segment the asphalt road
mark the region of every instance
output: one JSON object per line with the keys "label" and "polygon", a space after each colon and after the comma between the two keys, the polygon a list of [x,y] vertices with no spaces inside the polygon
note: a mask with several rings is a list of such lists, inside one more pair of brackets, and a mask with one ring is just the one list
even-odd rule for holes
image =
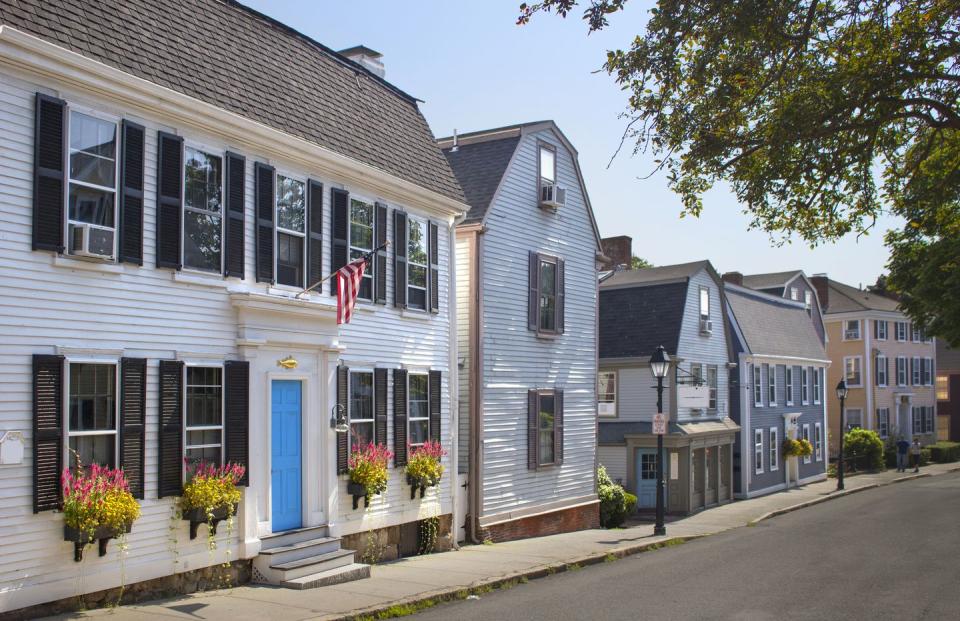
{"label": "asphalt road", "polygon": [[441,605],[415,616],[419,620],[510,620],[703,619],[774,620],[791,619],[842,620],[851,619],[960,619],[960,474],[950,474],[897,484],[855,494],[768,520],[763,523],[680,545],[537,580],[473,600]]}

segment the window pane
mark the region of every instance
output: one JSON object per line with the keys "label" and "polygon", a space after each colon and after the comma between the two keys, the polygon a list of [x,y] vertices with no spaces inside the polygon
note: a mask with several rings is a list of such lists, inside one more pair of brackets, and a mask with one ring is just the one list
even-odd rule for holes
{"label": "window pane", "polygon": [[114,192],[99,190],[71,184],[69,185],[68,210],[70,220],[114,228]]}
{"label": "window pane", "polygon": [[115,187],[116,164],[114,160],[96,156],[81,152],[72,152],[70,156],[70,175],[71,179],[109,188]]}
{"label": "window pane", "polygon": [[411,420],[409,423],[409,443],[412,445],[422,444],[428,440],[428,420]]}
{"label": "window pane", "polygon": [[540,148],[540,176],[544,179],[553,182],[555,181],[555,155],[552,150],[545,148]]}
{"label": "window pane", "polygon": [[373,374],[368,372],[361,373],[352,373],[350,377],[351,384],[349,417],[351,420],[362,419],[373,419]]}
{"label": "window pane", "polygon": [[111,188],[115,187],[116,124],[73,111],[70,118],[70,177],[74,179]]}
{"label": "window pane", "polygon": [[[209,426],[222,424],[222,402],[221,369],[214,367],[187,367],[186,406],[186,423],[188,427],[199,426]],[[188,439],[188,444],[206,444],[211,442],[194,442]],[[219,438],[220,432],[215,430],[215,435]],[[220,443],[218,438],[215,442]]]}
{"label": "window pane", "polygon": [[190,446],[211,445],[220,445],[222,441],[222,431],[219,429],[204,429],[206,430],[187,431],[186,445]]}
{"label": "window pane", "polygon": [[426,401],[428,397],[428,376],[421,374],[412,374],[408,376],[409,380],[409,398],[411,401],[418,400]]}
{"label": "window pane", "polygon": [[75,363],[70,365],[69,416],[69,431],[113,430],[116,428],[115,413],[115,366],[111,364],[97,364]]}
{"label": "window pane", "polygon": [[219,272],[221,268],[221,216],[210,213],[202,213],[194,211],[184,211],[184,264],[188,267],[199,269]]}
{"label": "window pane", "polygon": [[304,238],[286,233],[278,232],[277,237],[277,283],[297,287],[303,287],[304,257]]}
{"label": "window pane", "polygon": [[409,285],[418,287],[425,288],[427,284],[427,269],[424,267],[420,267],[413,265],[409,265]]}
{"label": "window pane", "polygon": [[699,294],[700,292],[700,315],[704,317],[709,317],[709,290],[705,288],[701,288]]}
{"label": "window pane", "polygon": [[555,316],[555,298],[542,295],[540,301],[540,330],[551,331],[556,329]]}
{"label": "window pane", "polygon": [[197,449],[187,449],[185,452],[185,459],[190,464],[194,464],[201,461],[213,464],[221,464],[221,447],[208,447]]}
{"label": "window pane", "polygon": [[351,442],[352,446],[365,446],[373,442],[373,421],[368,422],[356,423],[350,423],[351,433]]}
{"label": "window pane", "polygon": [[598,379],[599,382],[598,391],[599,402],[611,403],[614,402],[616,393],[615,380],[616,374],[612,372],[608,372],[599,374]]}
{"label": "window pane", "polygon": [[84,467],[94,463],[104,466],[115,467],[116,434],[109,435],[79,436],[70,437],[69,442],[70,453],[69,462],[71,468],[75,468],[77,464],[77,456]]}
{"label": "window pane", "polygon": [[554,462],[554,456],[553,431],[541,431],[539,437],[540,448],[539,449],[540,457],[539,464],[549,464]]}
{"label": "window pane", "polygon": [[412,263],[423,265],[427,265],[427,244],[425,230],[425,225],[420,221],[411,218],[407,221],[409,226],[408,233],[408,260]]}
{"label": "window pane", "polygon": [[[358,297],[363,299],[372,300],[372,273],[368,266],[364,273],[360,286]],[[349,255],[351,261],[360,258],[366,254],[365,250],[351,249]]]}
{"label": "window pane", "polygon": [[206,210],[215,213],[221,213],[222,190],[221,178],[221,158],[190,148],[186,148],[184,203],[187,208]]}
{"label": "window pane", "polygon": [[277,227],[302,233],[305,229],[305,194],[304,183],[277,174]]}
{"label": "window pane", "polygon": [[410,287],[408,290],[408,307],[417,309],[426,310],[426,289]]}
{"label": "window pane", "polygon": [[554,438],[554,399],[553,395],[540,395],[540,406],[538,419],[540,464],[552,463],[554,460],[553,446]]}
{"label": "window pane", "polygon": [[354,247],[370,251],[373,247],[373,206],[355,199],[351,199],[350,220],[350,245]]}
{"label": "window pane", "polygon": [[542,295],[555,295],[556,291],[556,264],[549,262],[540,262],[540,290]]}

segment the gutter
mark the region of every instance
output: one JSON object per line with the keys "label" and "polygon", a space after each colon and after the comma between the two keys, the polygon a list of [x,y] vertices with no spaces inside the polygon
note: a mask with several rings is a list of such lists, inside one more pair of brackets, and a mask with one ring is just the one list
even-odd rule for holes
{"label": "gutter", "polygon": [[471,306],[469,333],[471,360],[470,385],[470,442],[468,472],[468,500],[470,523],[467,534],[468,539],[471,543],[478,544],[482,543],[480,519],[482,508],[482,452],[483,442],[482,389],[483,383],[481,341],[481,319],[483,312],[483,299],[480,285],[480,273],[482,268],[481,249],[483,228],[473,231],[472,237],[473,263],[470,276]]}
{"label": "gutter", "polygon": [[452,522],[451,527],[454,550],[458,547],[457,534],[459,519],[457,486],[459,477],[458,467],[459,427],[459,358],[457,343],[457,333],[456,278],[457,274],[456,263],[456,228],[466,217],[467,212],[463,211],[456,216],[448,226],[448,244],[449,248],[448,271],[448,362],[449,374],[448,383],[451,427],[450,434],[451,439],[449,453],[450,457],[451,507]]}

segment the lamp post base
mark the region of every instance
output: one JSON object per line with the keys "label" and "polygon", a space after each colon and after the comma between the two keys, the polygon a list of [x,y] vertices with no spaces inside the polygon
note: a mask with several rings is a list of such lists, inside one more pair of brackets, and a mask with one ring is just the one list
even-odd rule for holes
{"label": "lamp post base", "polygon": [[659,526],[654,528],[654,536],[664,536],[666,535],[666,531],[665,527],[661,526]]}

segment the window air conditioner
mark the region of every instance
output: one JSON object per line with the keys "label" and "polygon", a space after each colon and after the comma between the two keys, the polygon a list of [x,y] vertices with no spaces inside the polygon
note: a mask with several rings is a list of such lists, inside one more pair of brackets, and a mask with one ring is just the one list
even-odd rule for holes
{"label": "window air conditioner", "polygon": [[115,230],[102,228],[85,223],[70,223],[70,253],[74,255],[100,258],[113,259],[114,241]]}
{"label": "window air conditioner", "polygon": [[540,205],[541,208],[557,209],[565,205],[565,196],[566,190],[558,185],[549,183],[545,183],[541,186]]}
{"label": "window air conditioner", "polygon": [[712,320],[708,319],[701,319],[700,326],[700,332],[704,335],[708,335],[712,334],[713,330],[713,325]]}

